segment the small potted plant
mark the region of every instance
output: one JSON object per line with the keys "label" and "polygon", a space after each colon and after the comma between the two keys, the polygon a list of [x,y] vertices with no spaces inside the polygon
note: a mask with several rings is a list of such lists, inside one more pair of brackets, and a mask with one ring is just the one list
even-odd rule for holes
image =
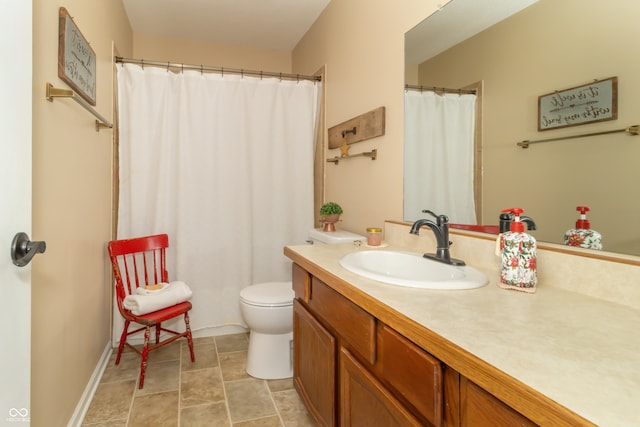
{"label": "small potted plant", "polygon": [[323,225],[323,231],[335,231],[335,223],[339,220],[340,216],[343,212],[343,210],[340,205],[334,202],[326,202],[320,209],[321,222]]}

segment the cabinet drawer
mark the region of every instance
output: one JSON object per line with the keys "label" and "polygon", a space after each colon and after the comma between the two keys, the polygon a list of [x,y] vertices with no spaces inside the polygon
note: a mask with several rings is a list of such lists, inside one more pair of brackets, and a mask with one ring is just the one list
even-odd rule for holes
{"label": "cabinet drawer", "polygon": [[309,302],[310,290],[310,276],[308,272],[297,264],[293,263],[292,266],[292,287],[295,293],[295,297],[300,299],[307,303]]}
{"label": "cabinet drawer", "polygon": [[385,324],[379,324],[378,331],[378,370],[382,378],[387,382],[424,416],[432,425],[441,426],[443,413],[443,369],[440,361],[436,359]]}
{"label": "cabinet drawer", "polygon": [[375,318],[360,308],[316,278],[312,277],[309,305],[337,334],[343,338],[342,344],[361,355],[367,361],[372,364],[375,362]]}

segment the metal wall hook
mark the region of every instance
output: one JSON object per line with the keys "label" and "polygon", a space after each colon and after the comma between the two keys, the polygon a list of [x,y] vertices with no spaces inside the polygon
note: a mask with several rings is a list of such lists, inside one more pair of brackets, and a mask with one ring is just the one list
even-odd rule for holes
{"label": "metal wall hook", "polygon": [[354,135],[356,135],[357,131],[357,129],[355,126],[351,129],[343,130],[342,132],[342,136],[344,139],[347,134],[352,133]]}
{"label": "metal wall hook", "polygon": [[30,241],[29,236],[23,232],[19,232],[14,237],[11,247],[11,255],[13,264],[19,267],[23,267],[27,265],[37,253],[44,253],[46,249],[46,242],[42,241]]}

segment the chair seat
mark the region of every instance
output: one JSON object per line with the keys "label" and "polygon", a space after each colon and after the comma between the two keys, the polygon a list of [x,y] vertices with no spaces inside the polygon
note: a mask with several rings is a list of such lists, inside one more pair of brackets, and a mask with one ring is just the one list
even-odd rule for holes
{"label": "chair seat", "polygon": [[134,322],[144,325],[154,325],[182,314],[192,309],[192,302],[186,301],[160,310],[159,310],[141,315],[136,315],[125,309],[126,316],[125,317]]}

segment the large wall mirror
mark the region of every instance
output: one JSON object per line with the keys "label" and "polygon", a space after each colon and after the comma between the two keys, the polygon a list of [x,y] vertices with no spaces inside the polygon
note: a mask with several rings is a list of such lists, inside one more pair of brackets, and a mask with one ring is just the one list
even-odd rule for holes
{"label": "large wall mirror", "polygon": [[[482,88],[477,119],[481,124],[481,141],[477,149],[481,162],[476,167],[481,180],[478,221],[484,225],[497,225],[500,210],[519,206],[537,223],[537,230],[531,233],[540,241],[562,243],[565,231],[574,227],[579,215],[575,207],[585,205],[591,208],[588,217],[592,228],[602,234],[604,251],[640,255],[640,137],[621,132],[592,136],[581,135],[619,130],[640,124],[640,63],[633,47],[640,38],[640,27],[636,22],[640,12],[640,2],[628,0],[611,0],[604,2],[577,0],[452,0],[405,35],[405,56],[406,84],[433,87],[462,88],[479,83]],[[542,131],[538,130],[538,96],[617,76],[617,119]],[[524,140],[563,139],[534,144],[525,149],[516,144]],[[405,212],[405,220],[412,219]]]}

